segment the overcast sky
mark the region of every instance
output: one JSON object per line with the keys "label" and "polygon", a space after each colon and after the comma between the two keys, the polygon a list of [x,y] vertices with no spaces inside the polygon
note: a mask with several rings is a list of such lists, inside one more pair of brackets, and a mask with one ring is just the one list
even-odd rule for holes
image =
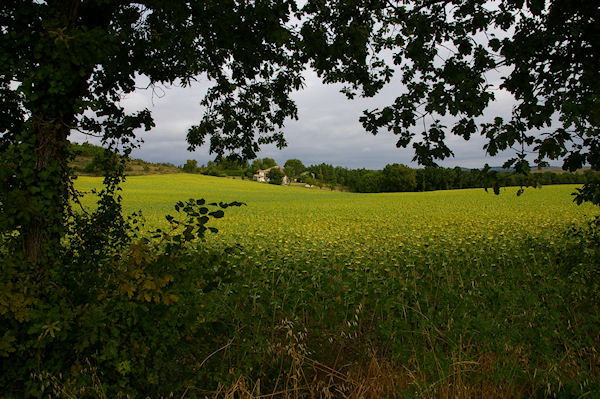
{"label": "overcast sky", "polygon": [[[396,136],[383,130],[377,137],[365,132],[358,120],[364,109],[371,109],[391,104],[402,88],[399,83],[391,83],[375,98],[349,100],[339,92],[341,85],[323,85],[314,72],[306,72],[305,77],[305,88],[293,95],[299,110],[299,120],[289,120],[283,130],[288,143],[286,149],[280,150],[273,146],[264,146],[258,157],[272,157],[282,166],[287,159],[298,158],[306,165],[325,162],[337,166],[356,168],[380,169],[389,163],[402,163],[417,167],[411,161],[413,154],[412,147],[396,149]],[[128,112],[148,108],[152,112],[156,125],[150,132],[140,131],[138,136],[144,140],[141,148],[134,151],[132,157],[154,162],[169,162],[179,166],[189,159],[195,159],[201,165],[215,158],[208,153],[207,144],[194,152],[187,152],[186,130],[201,120],[203,110],[199,104],[209,83],[201,80],[192,87],[188,88],[175,87],[165,88],[163,93],[153,93],[149,90],[139,90],[127,96],[123,102]],[[486,155],[482,148],[485,140],[477,136],[466,142],[461,138],[450,136],[447,141],[455,154],[454,158],[439,163],[444,166],[459,166],[471,168],[480,168],[486,163],[495,166],[500,165],[513,154],[509,153],[492,158]],[[511,96],[501,91],[496,91],[497,100],[489,109],[487,118],[510,115],[512,104]],[[86,139],[74,134],[73,139],[80,142]]]}

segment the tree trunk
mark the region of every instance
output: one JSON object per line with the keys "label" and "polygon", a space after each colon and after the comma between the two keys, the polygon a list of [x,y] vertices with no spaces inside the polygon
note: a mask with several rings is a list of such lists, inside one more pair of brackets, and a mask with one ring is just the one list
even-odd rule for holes
{"label": "tree trunk", "polygon": [[34,155],[33,162],[28,166],[33,168],[34,180],[26,186],[29,214],[28,223],[24,226],[22,231],[24,238],[24,250],[27,259],[35,263],[46,262],[58,248],[63,227],[64,204],[67,199],[68,186],[66,165],[67,157],[67,139],[68,129],[59,121],[35,115],[32,119],[32,132],[35,139],[33,150]]}

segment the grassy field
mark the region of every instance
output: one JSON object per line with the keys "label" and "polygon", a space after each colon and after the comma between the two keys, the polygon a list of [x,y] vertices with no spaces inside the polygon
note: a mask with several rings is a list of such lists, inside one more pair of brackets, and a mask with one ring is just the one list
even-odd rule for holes
{"label": "grassy field", "polygon": [[[220,234],[209,238],[210,242],[239,243],[253,249],[268,248],[279,253],[289,252],[301,256],[312,251],[320,251],[324,255],[333,253],[343,256],[353,253],[351,259],[369,256],[371,261],[377,260],[380,253],[398,256],[405,251],[457,251],[507,246],[528,237],[554,245],[553,238],[557,232],[572,224],[578,224],[599,213],[593,206],[578,206],[573,203],[571,195],[576,186],[550,186],[539,189],[530,189],[521,197],[515,196],[516,188],[506,188],[499,197],[478,189],[417,193],[361,194],[304,189],[198,175],[179,174],[175,175],[138,176],[129,177],[123,187],[123,205],[126,213],[142,210],[150,228],[165,227],[165,214],[174,213],[173,206],[178,200],[204,198],[208,201],[242,201],[248,206],[228,209],[226,217],[214,225],[221,230]],[[80,177],[77,186],[86,191],[99,184],[100,178]],[[87,204],[91,204],[92,197],[87,196]]]}
{"label": "grassy field", "polygon": [[[499,197],[480,189],[420,193],[358,194],[285,187],[197,175],[180,174],[129,177],[123,187],[123,202],[126,213],[141,209],[150,228],[165,227],[164,215],[173,211],[175,201],[201,197],[209,201],[243,201],[247,206],[227,210],[224,218],[213,224],[221,232],[206,239],[213,248],[235,247],[224,270],[215,271],[212,290],[206,290],[206,316],[201,320],[214,336],[198,343],[205,346],[206,360],[197,365],[199,373],[206,373],[206,384],[225,381],[242,390],[262,381],[264,391],[307,392],[322,397],[333,391],[332,397],[395,397],[403,392],[410,397],[573,397],[599,394],[600,358],[598,354],[600,335],[598,292],[598,251],[589,235],[569,233],[599,213],[596,207],[575,205],[570,195],[575,186],[552,186],[527,190],[518,198],[515,189],[503,189]],[[99,184],[99,178],[79,177],[76,186],[85,191]],[[238,377],[221,380],[214,375]],[[93,199],[87,196],[83,203],[90,205]]]}

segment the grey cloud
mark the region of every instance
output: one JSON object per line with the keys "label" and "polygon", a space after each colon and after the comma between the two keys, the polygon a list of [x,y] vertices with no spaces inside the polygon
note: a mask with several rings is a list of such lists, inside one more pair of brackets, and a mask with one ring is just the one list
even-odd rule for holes
{"label": "grey cloud", "polygon": [[[289,145],[281,151],[272,146],[264,146],[258,157],[273,157],[281,164],[291,158],[299,158],[306,164],[325,163],[354,168],[381,168],[390,163],[401,163],[416,166],[411,160],[413,156],[412,148],[396,149],[396,137],[388,132],[382,132],[376,136],[365,132],[358,120],[364,109],[380,108],[391,103],[403,88],[397,83],[392,83],[374,98],[349,100],[339,92],[341,85],[323,85],[313,71],[305,75],[306,88],[294,94],[299,110],[299,121],[289,120],[283,130]],[[196,159],[201,165],[214,158],[209,153],[206,145],[192,153],[187,151],[186,130],[201,119],[203,110],[199,104],[208,86],[207,82],[201,81],[189,88],[173,87],[163,89],[164,95],[160,96],[150,90],[139,90],[124,99],[123,104],[129,112],[147,108],[152,111],[157,126],[149,132],[140,132],[139,136],[145,141],[142,147],[134,151],[132,156],[155,162],[169,162],[182,165],[186,159]],[[481,167],[486,163],[493,165],[501,165],[508,156],[504,155],[493,158],[487,157],[482,149],[484,142],[482,137],[473,137],[469,142],[450,136],[447,142],[455,154],[454,158],[439,163],[445,166]],[[508,93],[497,90],[495,103],[488,110],[485,119],[490,119],[496,116],[509,116],[514,101]],[[73,135],[75,141],[83,141],[82,135]],[[450,124],[452,120],[443,117],[442,123]]]}

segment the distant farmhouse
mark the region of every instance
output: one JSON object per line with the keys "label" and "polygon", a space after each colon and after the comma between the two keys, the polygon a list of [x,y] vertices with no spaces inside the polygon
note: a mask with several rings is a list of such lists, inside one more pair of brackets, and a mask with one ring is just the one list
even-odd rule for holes
{"label": "distant farmhouse", "polygon": [[256,174],[253,175],[253,180],[260,182],[263,182],[268,183],[270,180],[267,175],[272,169],[278,168],[280,171],[284,176],[282,180],[282,185],[288,184],[290,181],[287,175],[285,175],[285,171],[283,167],[277,166],[273,166],[273,167],[266,169],[259,169]]}

